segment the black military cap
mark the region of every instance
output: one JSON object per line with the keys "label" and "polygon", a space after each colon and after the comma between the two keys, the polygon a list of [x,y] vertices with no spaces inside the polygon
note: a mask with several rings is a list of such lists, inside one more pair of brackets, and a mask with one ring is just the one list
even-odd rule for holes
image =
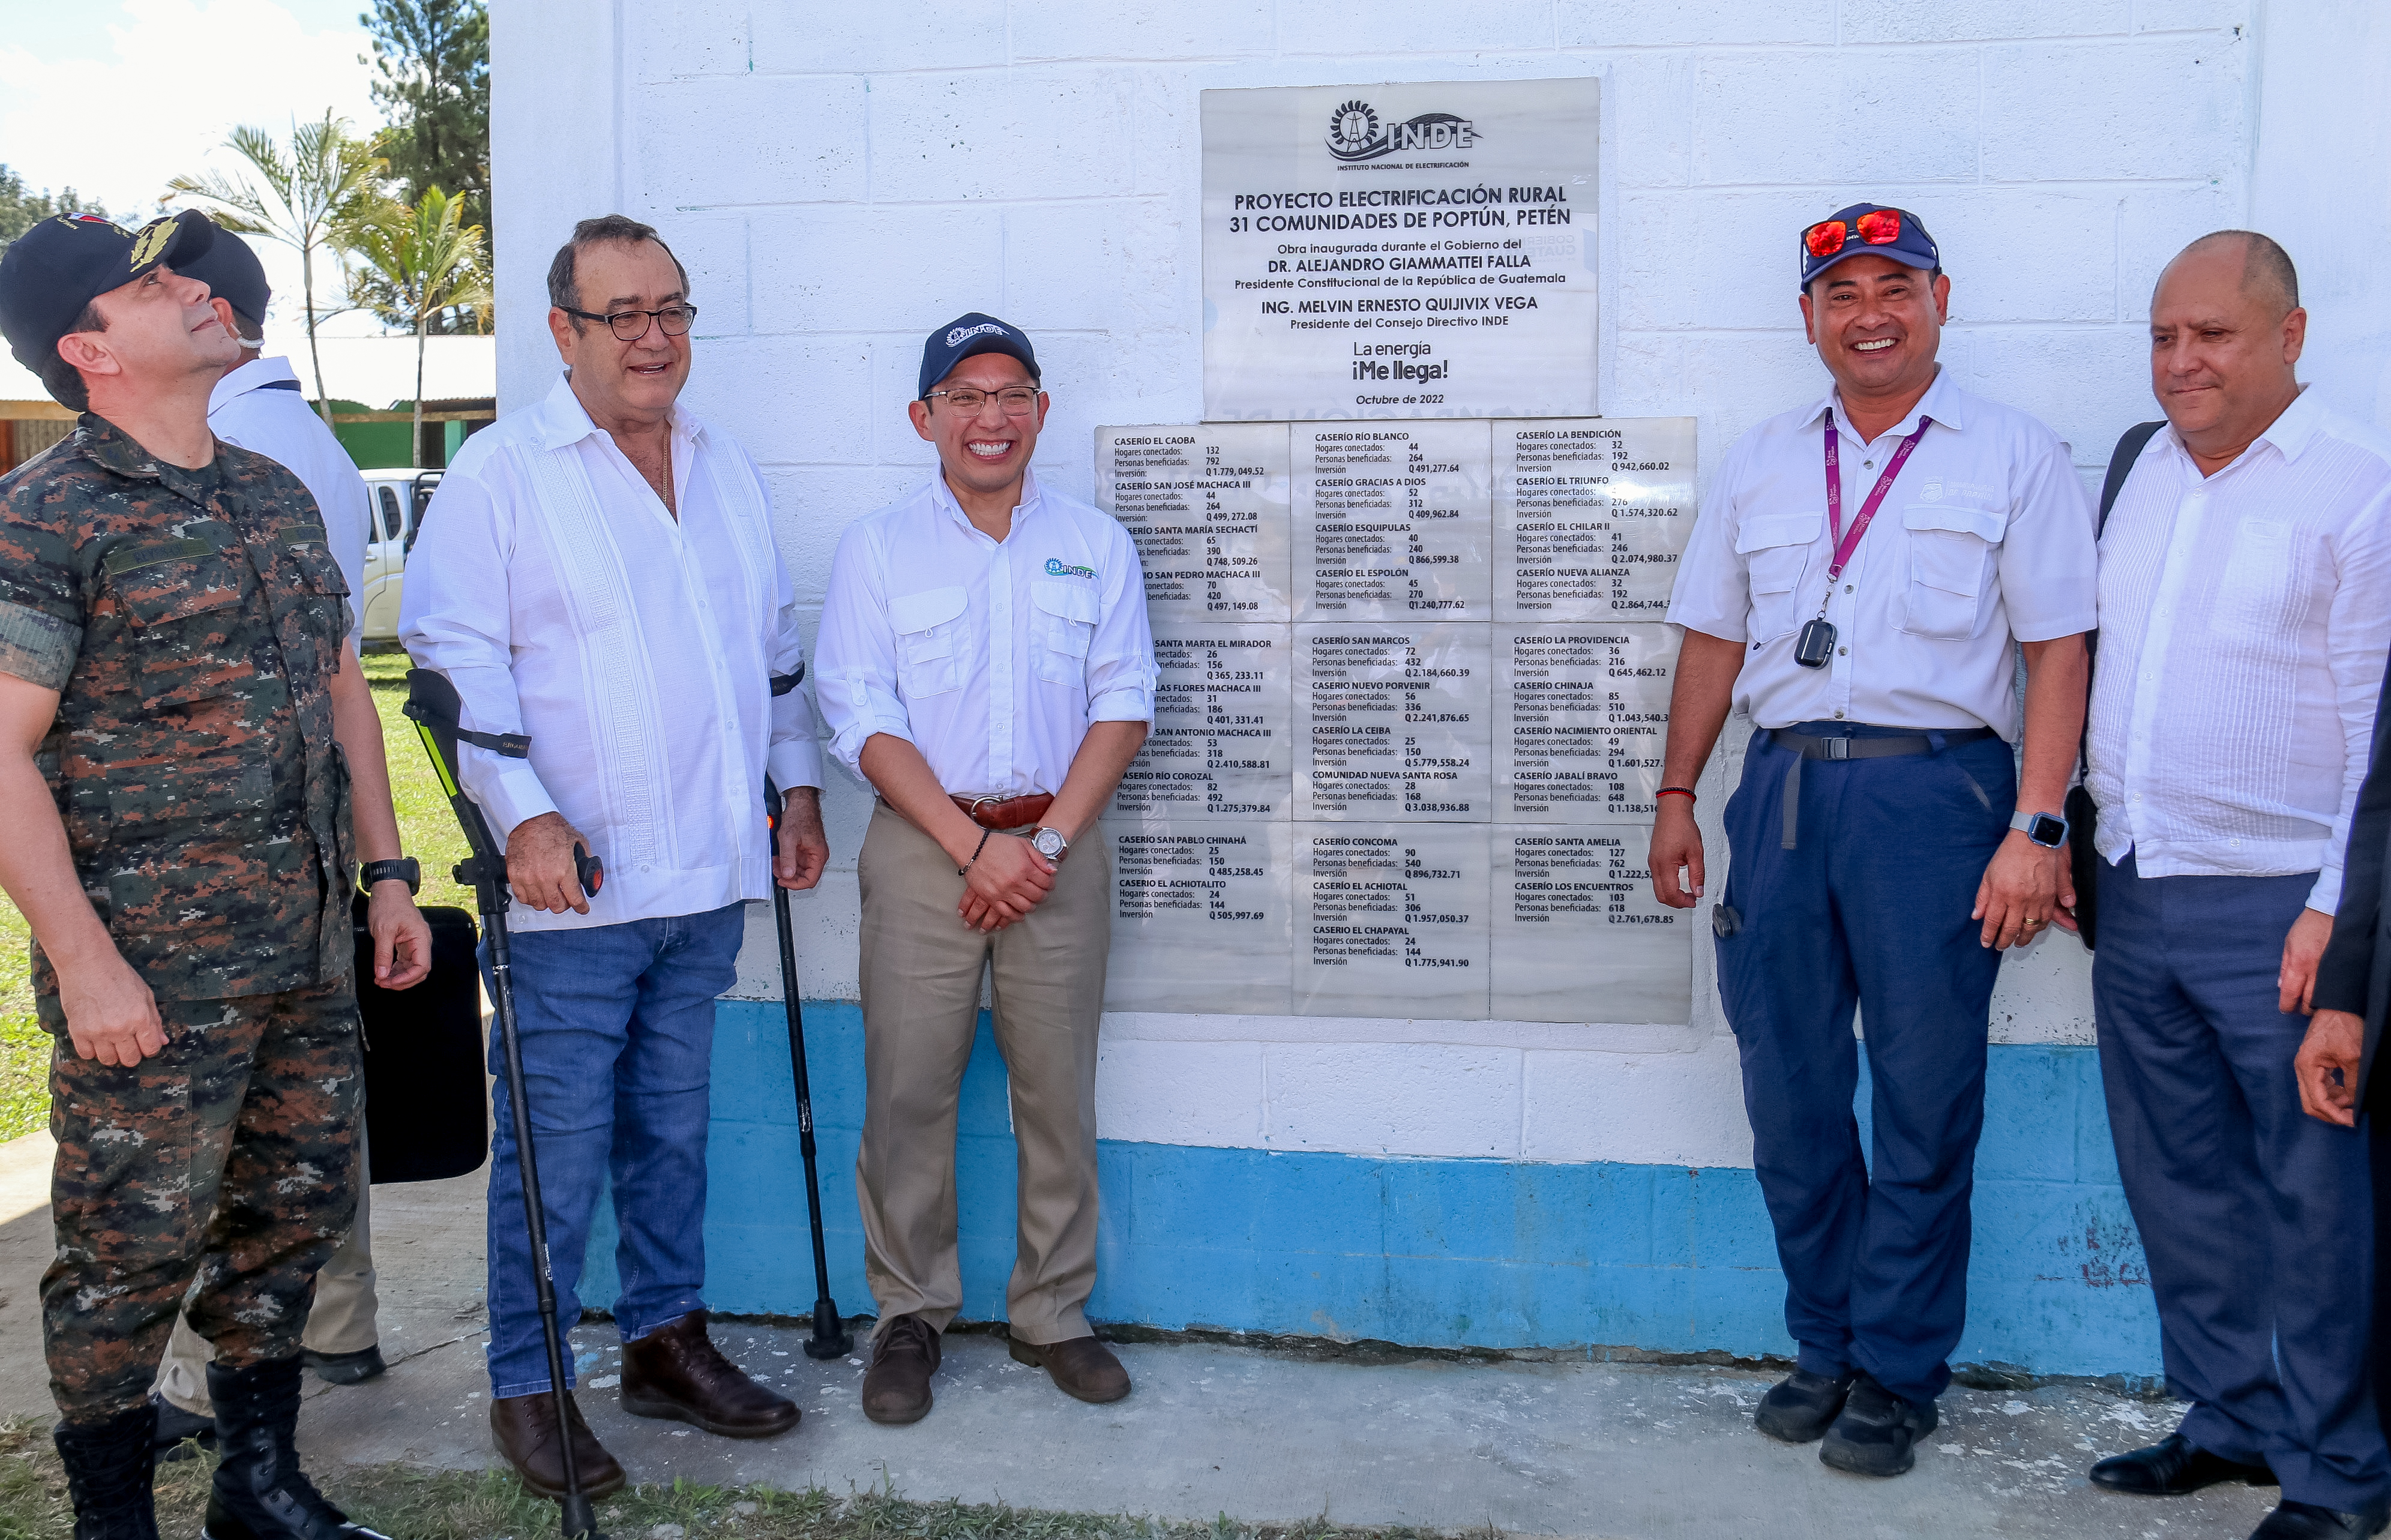
{"label": "black military cap", "polygon": [[179,267],[203,254],[215,239],[216,227],[202,213],[186,211],[151,221],[134,232],[91,214],[68,214],[41,220],[0,252],[0,330],[19,364],[38,374],[91,299],[140,278],[162,263]]}
{"label": "black military cap", "polygon": [[202,255],[183,254],[174,264],[176,273],[208,283],[213,295],[227,301],[238,314],[260,329],[264,324],[271,291],[262,263],[249,243],[233,233],[219,229]]}

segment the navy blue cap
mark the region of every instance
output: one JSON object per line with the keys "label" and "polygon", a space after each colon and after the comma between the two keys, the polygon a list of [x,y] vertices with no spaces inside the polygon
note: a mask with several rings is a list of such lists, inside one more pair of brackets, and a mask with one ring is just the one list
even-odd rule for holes
{"label": "navy blue cap", "polygon": [[1866,202],[1847,207],[1801,231],[1801,289],[1806,292],[1815,278],[1846,258],[1872,254],[1885,256],[1902,265],[1932,273],[1941,270],[1938,246],[1916,215],[1906,210]]}
{"label": "navy blue cap", "polygon": [[272,291],[261,262],[250,244],[230,231],[220,230],[204,254],[174,264],[177,273],[207,282],[213,296],[225,299],[239,315],[262,329]]}
{"label": "navy blue cap", "polygon": [[983,313],[972,312],[963,316],[931,334],[924,343],[916,397],[926,397],[934,387],[967,357],[992,352],[1007,354],[1022,362],[1034,381],[1041,377],[1029,339],[1017,330]]}
{"label": "navy blue cap", "polygon": [[181,265],[207,252],[218,227],[201,213],[188,210],[149,222],[133,232],[97,215],[76,214],[41,219],[0,253],[0,330],[19,363],[39,375],[86,305],[96,297],[140,278],[161,265]]}

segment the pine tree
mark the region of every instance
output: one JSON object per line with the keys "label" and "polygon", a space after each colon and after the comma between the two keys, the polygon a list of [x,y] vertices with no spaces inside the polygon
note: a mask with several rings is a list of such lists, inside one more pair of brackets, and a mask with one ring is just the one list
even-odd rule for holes
{"label": "pine tree", "polygon": [[371,94],[392,126],[377,149],[388,159],[390,177],[400,187],[399,201],[412,206],[435,186],[466,201],[472,216],[486,219],[489,213],[489,45],[485,0],[371,0],[373,9],[358,18],[373,43]]}

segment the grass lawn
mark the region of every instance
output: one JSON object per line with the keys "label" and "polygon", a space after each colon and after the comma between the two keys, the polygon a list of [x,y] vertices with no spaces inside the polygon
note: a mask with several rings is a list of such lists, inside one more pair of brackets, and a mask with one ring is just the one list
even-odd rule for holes
{"label": "grass lawn", "polygon": [[[408,660],[403,653],[371,653],[362,661],[381,718],[394,800],[405,849],[421,862],[423,881],[419,903],[472,909],[472,892],[452,881],[450,869],[466,855],[463,838],[411,722],[401,714]],[[30,930],[13,903],[0,894],[0,1142],[47,1127],[50,1039],[35,1023],[30,987]]]}

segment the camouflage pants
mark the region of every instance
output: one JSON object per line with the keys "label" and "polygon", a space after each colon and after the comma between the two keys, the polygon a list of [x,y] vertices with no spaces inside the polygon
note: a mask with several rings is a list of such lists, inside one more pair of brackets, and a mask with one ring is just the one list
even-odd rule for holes
{"label": "camouflage pants", "polygon": [[53,1057],[51,1128],[58,1145],[51,1192],[57,1253],[41,1284],[45,1344],[55,1401],[68,1422],[101,1421],[144,1403],[179,1307],[226,1365],[244,1366],[297,1353],[317,1275],[350,1226],[356,1203],[352,1173],[364,1099],[358,1015],[351,978],[324,986],[229,1000],[159,1002],[169,1041],[162,1052],[128,1069],[76,1056],[53,996],[37,1002],[44,1023],[59,1035]]}

